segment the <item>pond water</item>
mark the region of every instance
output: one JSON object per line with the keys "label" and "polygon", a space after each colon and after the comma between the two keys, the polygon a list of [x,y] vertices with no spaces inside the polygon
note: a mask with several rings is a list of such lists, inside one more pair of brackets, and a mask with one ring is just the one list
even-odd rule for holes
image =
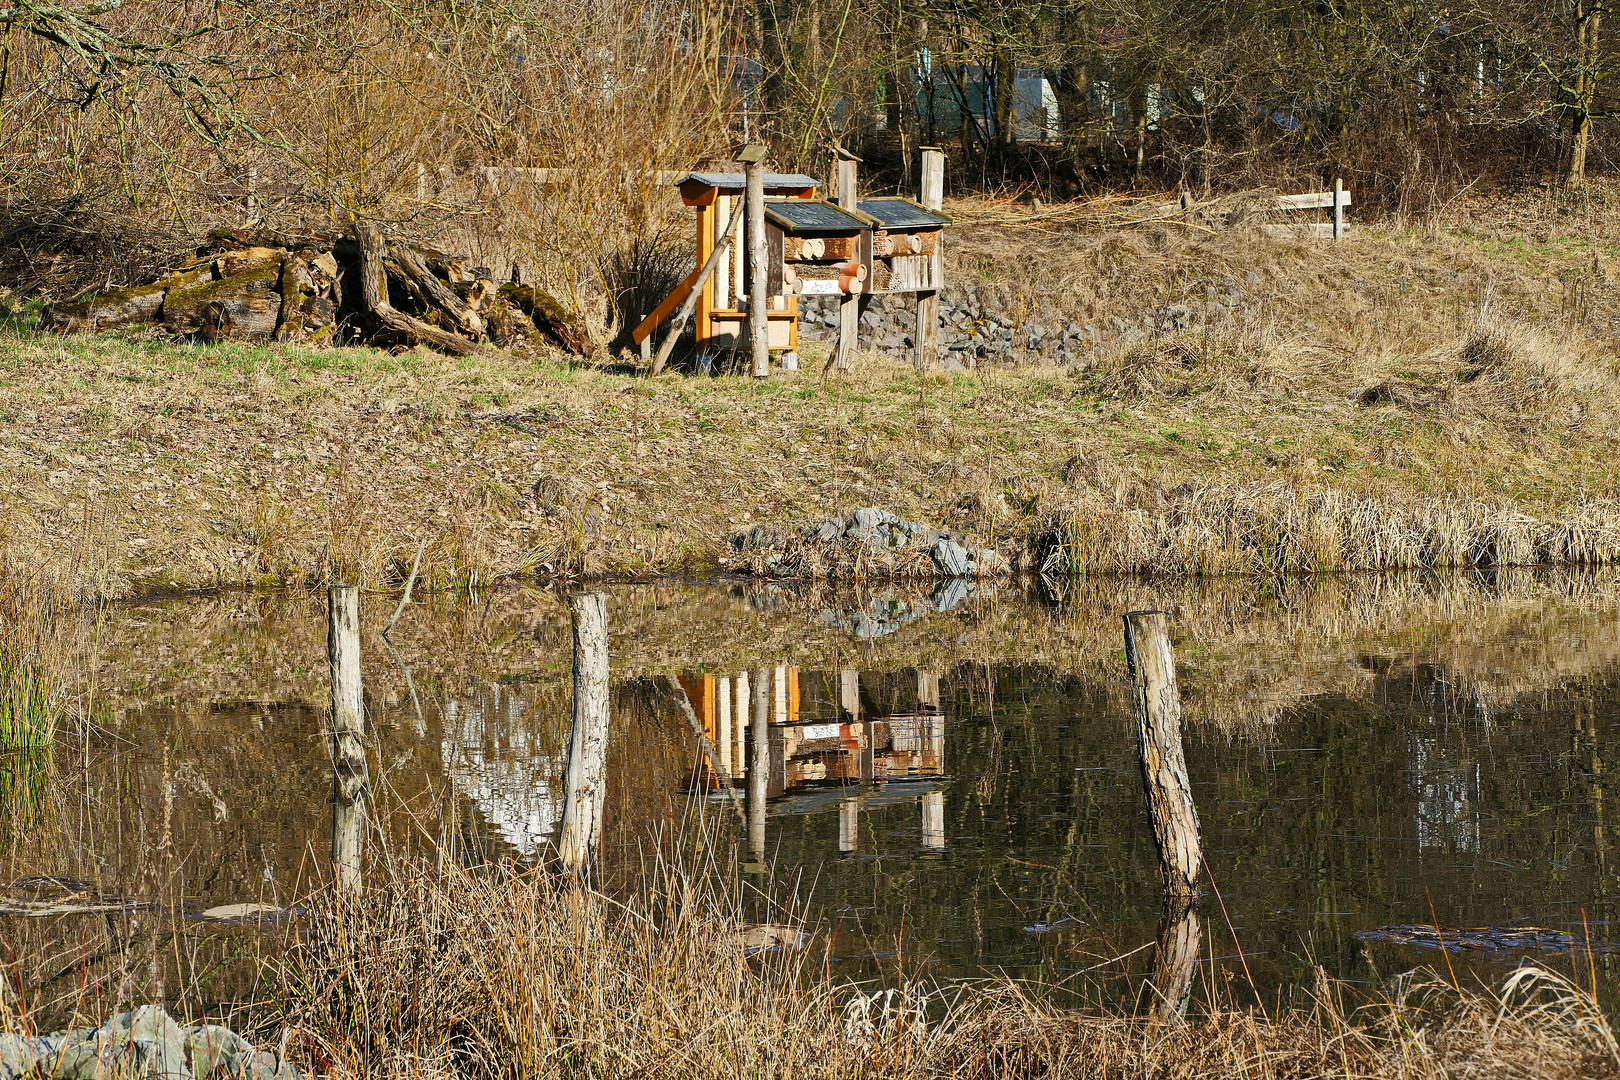
{"label": "pond water", "polygon": [[[607,588],[613,686],[602,866],[609,887],[628,888],[648,850],[703,839],[755,920],[781,922],[785,905],[807,920],[830,969],[854,978],[1013,976],[1043,984],[1058,998],[1130,1002],[1150,967],[1161,913],[1156,857],[1136,756],[1118,615],[1145,606],[1169,611],[1184,702],[1184,742],[1209,868],[1198,992],[1269,999],[1311,982],[1313,964],[1361,983],[1427,964],[1451,978],[1497,981],[1526,957],[1614,985],[1619,851],[1610,851],[1611,782],[1620,745],[1620,584],[1613,575],[1351,578],[1174,585],[1107,581],[1067,590],[828,591],[722,583]],[[119,605],[104,613],[85,699],[92,724],[61,739],[50,765],[6,759],[0,899],[22,914],[0,915],[12,976],[43,1003],[84,984],[196,997],[199,1007],[242,997],[275,934],[186,917],[221,904],[294,904],[324,872],[331,834],[324,597],[233,593]],[[365,598],[363,650],[378,818],[372,852],[441,849],[468,860],[542,860],[555,842],[567,766],[571,649],[563,595],[517,588],[412,604],[384,640],[395,597]],[[1390,924],[1543,928],[1592,942],[1591,952],[1436,950],[1357,937]]]}

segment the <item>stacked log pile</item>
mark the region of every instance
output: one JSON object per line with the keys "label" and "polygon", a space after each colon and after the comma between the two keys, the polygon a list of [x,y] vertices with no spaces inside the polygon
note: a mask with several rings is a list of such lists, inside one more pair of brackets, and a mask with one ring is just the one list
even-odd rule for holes
{"label": "stacked log pile", "polygon": [[346,234],[291,235],[254,230],[216,230],[190,261],[148,285],[104,291],[89,298],[46,307],[40,328],[60,332],[92,332],[147,324],[191,340],[279,341],[305,344],[364,345],[404,350],[423,344],[453,355],[468,355],[486,344],[509,348],[547,344],[580,354],[589,351],[592,341],[579,322],[543,289],[515,284],[496,285],[484,269],[472,267],[467,259],[387,237],[376,226],[362,222]]}

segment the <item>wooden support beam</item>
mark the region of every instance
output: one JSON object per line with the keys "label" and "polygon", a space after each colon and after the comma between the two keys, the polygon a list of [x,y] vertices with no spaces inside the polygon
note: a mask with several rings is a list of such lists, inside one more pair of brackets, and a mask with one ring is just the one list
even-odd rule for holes
{"label": "wooden support beam", "polygon": [[690,296],[701,275],[702,266],[696,268],[630,332],[632,339],[639,344],[645,345],[662,322],[684,301]]}
{"label": "wooden support beam", "polygon": [[369,775],[365,747],[364,703],[360,661],[359,615],[359,590],[352,585],[334,584],[328,590],[328,652],[331,688],[331,751],[334,776],[333,824],[331,857],[337,889],[355,895],[362,889],[361,867],[364,842]]}
{"label": "wooden support beam", "polygon": [[[854,294],[846,293],[839,297],[839,335],[830,365],[840,371],[850,370],[857,346],[859,326],[859,304]],[[851,209],[856,208],[858,197],[857,160],[840,150],[837,164],[838,184],[837,202],[842,208]]]}
{"label": "wooden support beam", "polygon": [[746,164],[746,212],[749,247],[748,251],[749,333],[753,377],[767,378],[770,372],[768,283],[769,275],[768,245],[765,224],[764,164],[759,159]]}
{"label": "wooden support beam", "polygon": [[[917,293],[916,325],[913,337],[914,351],[914,365],[917,370],[925,370],[937,362],[939,354],[939,296],[937,290],[928,290]],[[926,208],[937,211],[942,210],[943,192],[944,152],[934,148],[924,148],[921,153],[921,202]],[[931,280],[934,284],[942,281],[943,235],[940,236],[928,258],[933,262]]]}

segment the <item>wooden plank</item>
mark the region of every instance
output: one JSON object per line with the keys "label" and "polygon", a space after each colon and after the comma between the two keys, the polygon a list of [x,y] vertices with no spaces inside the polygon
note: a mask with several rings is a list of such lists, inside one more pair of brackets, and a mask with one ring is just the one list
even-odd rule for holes
{"label": "wooden plank", "polygon": [[[1261,231],[1266,235],[1278,238],[1303,237],[1314,237],[1333,238],[1333,222],[1316,222],[1314,223],[1284,224],[1265,224],[1260,226]],[[1351,227],[1347,223],[1343,227],[1343,234],[1348,235]]]}
{"label": "wooden plank", "polygon": [[[733,249],[728,247],[720,262],[715,275],[715,305],[717,309],[731,309],[734,291],[732,269],[734,261]],[[728,226],[734,209],[735,199],[729,196],[720,196],[716,202],[716,226],[723,230]]]}
{"label": "wooden plank", "polygon": [[[1279,209],[1325,209],[1332,208],[1334,204],[1334,192],[1316,192],[1303,194],[1278,196],[1275,203]],[[1352,206],[1350,193],[1345,191],[1342,206]]]}
{"label": "wooden plank", "polygon": [[[712,334],[711,318],[715,305],[713,284],[706,281],[698,285],[698,294],[695,307],[695,335],[697,348],[702,351]],[[715,238],[714,222],[715,214],[712,206],[698,206],[697,211],[697,265],[699,271],[707,265],[714,252]]]}
{"label": "wooden plank", "polygon": [[785,239],[783,230],[773,223],[766,223],[767,295],[772,298],[772,308],[779,307],[774,301],[782,294],[784,282],[784,255]]}

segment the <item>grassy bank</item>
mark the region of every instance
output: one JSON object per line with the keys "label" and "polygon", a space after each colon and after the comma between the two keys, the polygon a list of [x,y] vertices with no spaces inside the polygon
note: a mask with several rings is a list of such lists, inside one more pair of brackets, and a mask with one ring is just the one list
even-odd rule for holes
{"label": "grassy bank", "polygon": [[991,224],[963,227],[955,272],[1003,289],[1037,258],[1024,280],[1086,309],[1091,320],[1206,293],[1213,281],[1240,280],[1253,304],[1214,313],[1198,328],[1136,341],[1104,340],[1077,366],[918,373],[869,354],[848,378],[823,379],[813,352],[801,372],[759,381],[671,376],[656,380],[558,362],[231,345],[186,347],[144,339],[46,339],[10,330],[0,360],[0,411],[10,436],[0,448],[0,550],[98,595],[243,583],[309,583],[339,574],[373,585],[401,582],[421,550],[424,581],[448,585],[530,573],[619,577],[727,570],[729,536],[756,523],[796,526],[871,504],[996,545],[1018,565],[1055,571],[1158,570],[1178,573],[1611,560],[1620,552],[1620,498],[1613,464],[1620,446],[1620,373],[1609,331],[1608,243],[1580,220],[1551,218],[1566,232],[1527,232],[1518,245],[1474,230],[1365,225],[1353,244],[1301,244],[1234,229],[1215,235],[1165,227],[1051,237]]}
{"label": "grassy bank", "polygon": [[1199,989],[1186,1024],[1061,1010],[1032,999],[1011,982],[942,988],[899,981],[887,996],[840,982],[819,961],[828,928],[813,928],[802,948],[760,947],[762,941],[796,940],[800,928],[788,924],[766,933],[741,921],[735,900],[682,875],[655,868],[650,886],[626,903],[544,874],[399,864],[360,901],[318,897],[308,929],[272,982],[273,1003],[258,1015],[267,1038],[291,1028],[293,1057],[319,1076],[934,1077],[1306,1077],[1597,1076],[1620,1066],[1611,1025],[1586,990],[1552,972],[1520,971],[1501,993],[1401,980],[1384,992],[1326,980],[1291,1003],[1256,1009],[1229,1000],[1229,990]]}

